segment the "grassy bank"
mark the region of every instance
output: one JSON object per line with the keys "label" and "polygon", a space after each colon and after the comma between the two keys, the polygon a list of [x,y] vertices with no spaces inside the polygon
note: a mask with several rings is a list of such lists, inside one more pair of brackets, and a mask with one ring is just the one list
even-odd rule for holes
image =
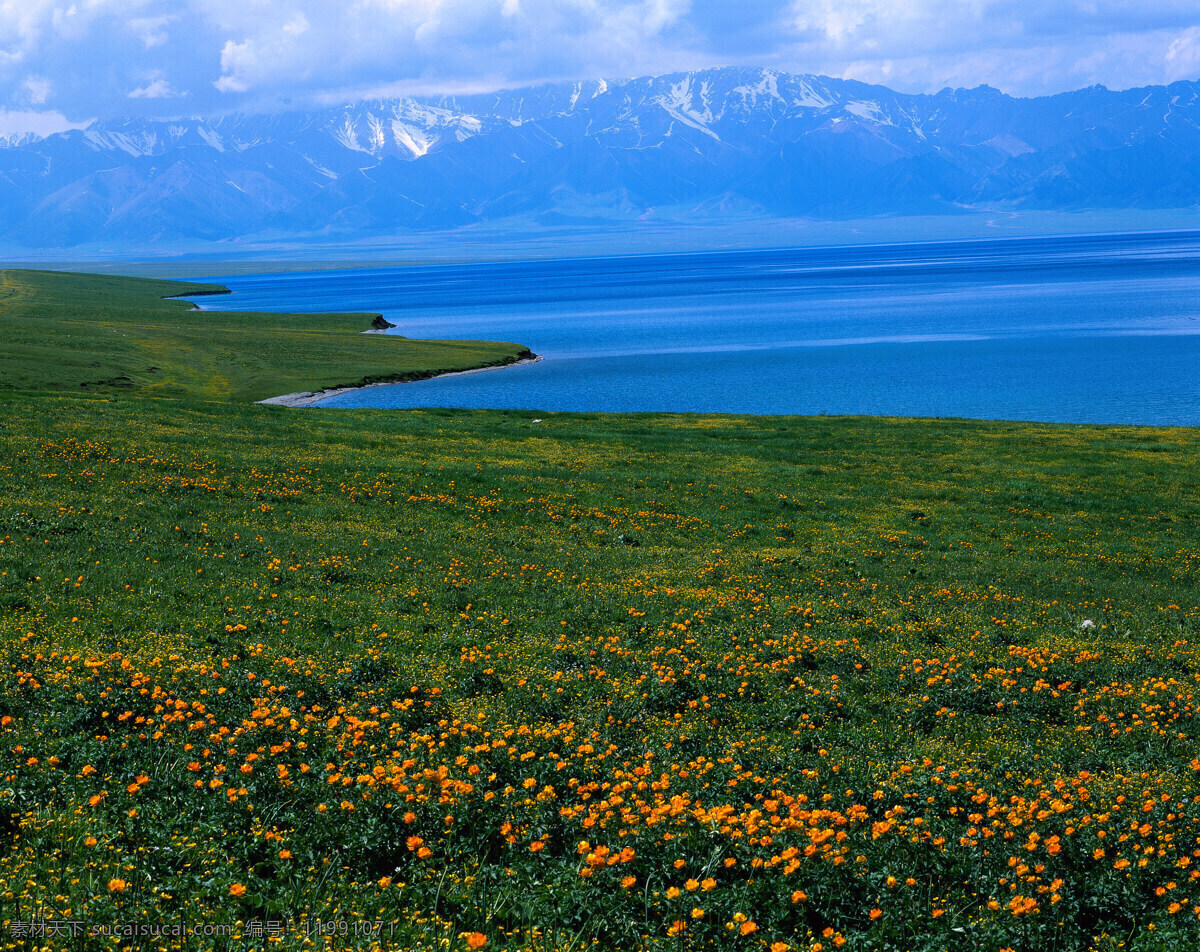
{"label": "grassy bank", "polygon": [[[6,848],[0,858],[0,947],[28,947],[14,923],[79,921],[81,948],[856,950],[1180,950],[1200,945],[1200,763],[1198,759],[1200,442],[1193,430],[886,419],[547,414],[446,411],[301,413],[190,398],[24,392],[0,395],[0,720]],[[110,934],[133,924],[207,929],[207,935],[150,939]]]}
{"label": "grassy bank", "polygon": [[476,341],[418,341],[387,335],[362,335],[375,315],[301,315],[197,311],[188,301],[164,300],[165,295],[219,292],[215,286],[131,278],[30,271],[0,270],[0,317],[6,338],[0,353],[0,389],[108,393],[125,390],[150,395],[250,402],[288,393],[382,381],[418,379],[441,372],[508,363],[517,359],[526,349],[516,344]]}

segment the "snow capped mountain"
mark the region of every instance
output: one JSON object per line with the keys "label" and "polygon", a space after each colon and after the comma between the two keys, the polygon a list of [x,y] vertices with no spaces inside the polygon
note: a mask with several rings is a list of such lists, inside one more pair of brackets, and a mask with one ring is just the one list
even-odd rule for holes
{"label": "snow capped mountain", "polygon": [[733,209],[744,216],[846,218],[876,215],[958,213],[970,207],[1047,209],[1194,208],[1200,200],[1200,83],[1183,83],[1117,92],[1098,87],[1036,99],[1014,99],[986,86],[915,96],[857,82],[759,69],[724,68],[654,77],[556,84],[479,95],[378,100],[311,112],[164,121],[108,120],[53,136],[0,138],[0,240],[27,248],[52,248],[83,244],[230,239],[256,234],[373,237],[408,229],[442,228],[510,217],[549,225],[617,218],[712,219]]}
{"label": "snow capped mountain", "polygon": [[22,132],[18,133],[0,133],[0,149],[7,148],[13,148],[33,143],[37,141],[42,137],[37,134],[30,132]]}

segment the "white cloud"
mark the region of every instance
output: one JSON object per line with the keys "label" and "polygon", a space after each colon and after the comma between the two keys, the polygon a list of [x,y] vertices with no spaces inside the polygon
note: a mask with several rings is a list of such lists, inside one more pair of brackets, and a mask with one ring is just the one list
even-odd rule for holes
{"label": "white cloud", "polygon": [[[164,99],[189,94],[193,109],[249,108],[341,98],[360,90],[436,90],[497,88],[547,80],[628,76],[723,64],[769,65],[788,70],[853,77],[913,92],[989,83],[1015,95],[1039,94],[1097,83],[1122,88],[1200,76],[1200,6],[1193,0],[818,0],[466,0],[98,0],[0,0],[0,101],[0,105],[24,109],[50,104],[70,115],[118,114],[129,109],[152,112]],[[46,79],[45,93],[23,84],[30,76]]]}
{"label": "white cloud", "polygon": [[126,23],[126,29],[139,39],[147,50],[164,45],[168,42],[170,35],[167,28],[177,17],[169,15],[133,18]]}
{"label": "white cloud", "polygon": [[22,88],[25,93],[24,99],[31,105],[37,106],[44,105],[52,92],[53,87],[49,80],[42,77],[32,75],[25,78],[22,84]]}
{"label": "white cloud", "polygon": [[68,4],[58,0],[0,0],[0,65],[44,53],[57,43],[87,41],[96,27],[105,31],[124,24],[129,15],[148,5],[156,4],[169,9],[170,5],[162,0],[89,0]]}
{"label": "white cloud", "polygon": [[305,77],[312,71],[315,62],[309,57],[323,57],[329,55],[325,48],[329,41],[319,36],[307,37],[311,29],[310,21],[302,11],[292,14],[282,21],[258,26],[253,35],[237,42],[231,39],[225,42],[220,57],[221,75],[213,85],[223,93],[241,93],[270,82]]}
{"label": "white cloud", "polygon": [[55,111],[40,111],[18,110],[12,111],[0,109],[0,135],[16,135],[30,133],[41,136],[46,136],[76,128],[84,128],[92,121],[72,122],[60,113]]}
{"label": "white cloud", "polygon": [[1200,75],[1200,26],[1193,26],[1170,41],[1165,57],[1169,80],[1190,79]]}
{"label": "white cloud", "polygon": [[836,43],[843,43],[864,26],[873,13],[868,3],[856,2],[835,3],[831,0],[817,0],[817,2],[806,2],[797,4],[791,25],[800,34],[817,34]]}
{"label": "white cloud", "polygon": [[1200,58],[1191,53],[1200,29],[1200,8],[1191,0],[1051,0],[1037,4],[1014,0],[793,0],[786,21],[790,34],[781,37],[775,62],[785,68],[816,71],[885,84],[910,92],[933,91],[944,86],[975,86],[985,82],[1017,96],[1047,94],[1099,83],[1115,88],[1164,83],[1179,78],[1199,78]]}
{"label": "white cloud", "polygon": [[247,91],[250,87],[249,83],[237,77],[238,73],[253,72],[257,65],[257,59],[252,41],[248,41],[238,44],[228,40],[221,52],[221,77],[213,84],[219,91],[238,93]]}
{"label": "white cloud", "polygon": [[0,63],[16,63],[24,59],[37,45],[42,31],[53,10],[53,0],[0,0]]}
{"label": "white cloud", "polygon": [[282,31],[285,36],[294,37],[298,37],[309,31],[309,22],[302,12],[290,20],[283,26]]}
{"label": "white cloud", "polygon": [[176,98],[183,94],[179,94],[174,91],[167,80],[160,77],[152,80],[145,85],[134,89],[127,94],[128,98],[137,99],[153,99]]}
{"label": "white cloud", "polygon": [[663,37],[686,19],[690,0],[355,0],[335,7],[314,2],[286,3],[276,0],[237,4],[221,0],[207,10],[211,23],[224,35],[217,88],[227,92],[259,91],[303,84],[320,75],[326,89],[436,79],[455,85],[496,75],[518,81],[652,69],[665,58]]}

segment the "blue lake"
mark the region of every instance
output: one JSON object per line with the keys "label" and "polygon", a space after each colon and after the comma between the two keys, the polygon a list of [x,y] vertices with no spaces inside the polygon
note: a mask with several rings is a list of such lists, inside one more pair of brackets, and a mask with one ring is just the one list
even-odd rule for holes
{"label": "blue lake", "polygon": [[1200,232],[1187,232],[524,261],[210,277],[234,291],[231,297],[196,299],[204,308],[303,312],[364,311],[381,313],[407,337],[511,340],[525,345],[545,359],[533,365],[363,390],[322,401],[320,407],[431,407],[511,408],[541,411],[671,411],[782,414],[877,414],[1077,422],[1200,425]]}

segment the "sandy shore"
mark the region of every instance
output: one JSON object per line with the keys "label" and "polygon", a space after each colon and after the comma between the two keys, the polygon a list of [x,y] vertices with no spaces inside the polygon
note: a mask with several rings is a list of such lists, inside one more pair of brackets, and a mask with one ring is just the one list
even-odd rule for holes
{"label": "sandy shore", "polygon": [[[265,399],[257,402],[263,404],[290,407],[310,407],[323,400],[346,393],[381,386],[393,386],[399,383],[411,383],[420,381],[394,381],[368,384],[360,386],[328,389],[316,392],[299,392]],[[538,362],[543,357],[535,355],[509,364],[436,374],[421,379],[425,380],[500,370]]]}

